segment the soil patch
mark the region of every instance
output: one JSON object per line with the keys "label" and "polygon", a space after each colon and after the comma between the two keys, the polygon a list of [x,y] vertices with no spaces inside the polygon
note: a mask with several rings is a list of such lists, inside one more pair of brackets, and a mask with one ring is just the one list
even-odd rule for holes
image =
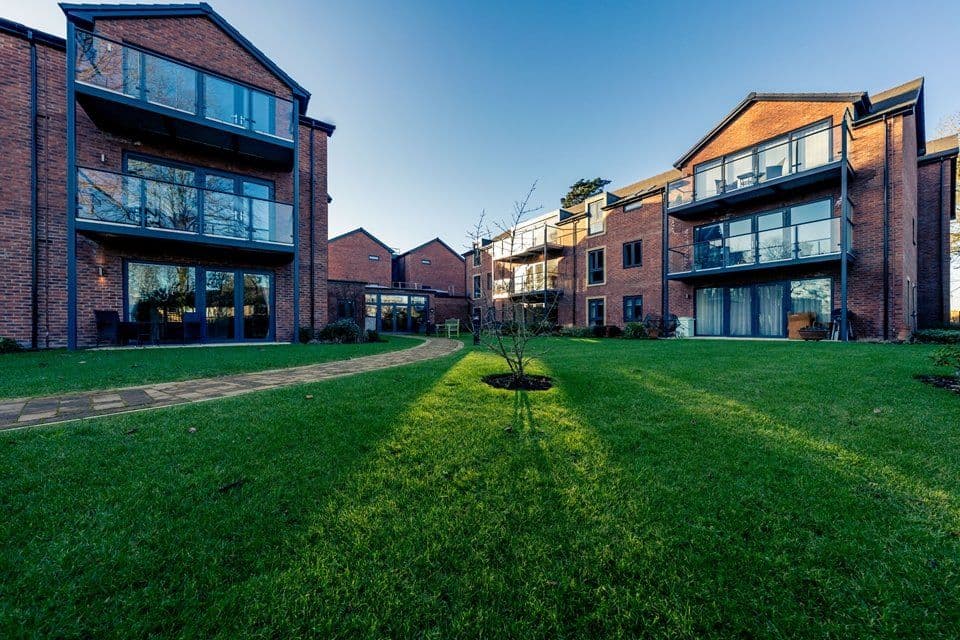
{"label": "soil patch", "polygon": [[915,378],[929,385],[950,390],[960,395],[960,378],[951,376],[923,375],[919,375]]}
{"label": "soil patch", "polygon": [[536,391],[547,390],[552,387],[552,380],[549,376],[533,375],[525,375],[519,382],[515,380],[511,374],[495,374],[482,377],[483,381],[489,385],[499,389]]}

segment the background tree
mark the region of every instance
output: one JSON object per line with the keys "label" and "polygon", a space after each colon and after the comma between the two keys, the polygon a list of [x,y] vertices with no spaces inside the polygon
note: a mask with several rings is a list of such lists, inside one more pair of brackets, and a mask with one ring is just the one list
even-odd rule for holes
{"label": "background tree", "polygon": [[[526,372],[531,361],[545,353],[545,348],[533,344],[536,339],[549,334],[553,327],[549,321],[557,307],[556,296],[538,297],[537,302],[543,302],[543,308],[534,312],[525,296],[510,295],[517,291],[518,278],[514,264],[509,263],[495,263],[492,269],[494,281],[492,287],[481,286],[480,297],[473,299],[474,321],[479,324],[481,344],[504,361],[509,370],[511,378],[510,388],[521,389],[529,387],[529,379]],[[530,230],[520,228],[524,220],[542,207],[531,207],[530,202],[536,187],[535,181],[525,196],[514,203],[513,211],[507,218],[494,224],[493,229],[488,225],[483,213],[470,234],[471,248],[482,247],[484,238],[494,238],[487,251],[498,248],[500,255],[509,256],[535,241],[523,234],[531,234]],[[546,288],[547,277],[545,272],[543,284]],[[521,283],[519,289],[523,290],[525,283]],[[504,295],[495,298],[496,292]]]}
{"label": "background tree", "polygon": [[568,192],[561,200],[561,206],[565,208],[574,206],[583,202],[588,198],[599,194],[610,181],[598,177],[591,179],[581,179],[571,185]]}

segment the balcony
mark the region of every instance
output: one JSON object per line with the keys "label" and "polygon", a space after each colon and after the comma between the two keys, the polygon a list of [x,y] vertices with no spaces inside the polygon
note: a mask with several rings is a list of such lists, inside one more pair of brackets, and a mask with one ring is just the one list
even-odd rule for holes
{"label": "balcony", "polygon": [[293,160],[294,106],[292,101],[260,91],[126,44],[122,44],[84,31],[76,31],[75,86],[77,99],[98,127],[130,135],[146,134],[224,150],[282,166],[291,166]]}
{"label": "balcony", "polygon": [[555,272],[540,273],[535,272],[518,274],[511,278],[498,279],[494,281],[493,298],[526,297],[549,295],[558,295],[562,293],[561,280],[559,274]]}
{"label": "balcony", "polygon": [[505,261],[521,263],[535,261],[540,259],[554,257],[562,253],[563,249],[558,228],[548,225],[544,225],[531,228],[518,230],[515,234],[495,241],[491,245],[491,253],[494,261]]}
{"label": "balcony", "polygon": [[712,213],[721,208],[784,193],[829,184],[839,184],[844,169],[852,174],[843,142],[844,137],[851,139],[846,123],[834,127],[824,123],[811,126],[698,165],[694,169],[693,175],[675,180],[667,184],[667,208],[670,215],[680,218],[689,218]]}
{"label": "balcony", "polygon": [[76,227],[82,233],[166,241],[184,244],[215,246],[291,256],[294,252],[293,205],[187,185],[92,169],[77,168],[77,194]]}
{"label": "balcony", "polygon": [[[669,250],[668,279],[686,280],[728,273],[786,267],[807,264],[840,261],[842,257],[841,217],[835,217],[805,223],[786,226],[672,247]],[[852,256],[852,225],[847,219],[848,256]]]}

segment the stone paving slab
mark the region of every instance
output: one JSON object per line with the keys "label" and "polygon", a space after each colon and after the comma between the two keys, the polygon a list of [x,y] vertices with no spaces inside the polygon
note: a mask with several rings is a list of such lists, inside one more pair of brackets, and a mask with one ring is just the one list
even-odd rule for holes
{"label": "stone paving slab", "polygon": [[430,338],[412,348],[350,359],[296,367],[174,382],[166,382],[107,390],[95,390],[85,393],[72,392],[68,395],[13,399],[0,402],[0,431],[62,422],[236,396],[243,394],[312,382],[415,363],[447,355],[462,348],[463,342],[442,338]]}

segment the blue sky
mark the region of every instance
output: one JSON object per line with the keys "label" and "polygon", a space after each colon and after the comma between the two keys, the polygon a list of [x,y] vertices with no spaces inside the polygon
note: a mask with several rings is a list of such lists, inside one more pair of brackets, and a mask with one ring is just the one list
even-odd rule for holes
{"label": "blue sky", "polygon": [[[300,0],[211,0],[215,9],[313,93],[309,114],[339,126],[330,144],[331,235],[362,225],[390,245],[403,250],[438,234],[457,248],[465,244],[467,231],[484,208],[493,218],[502,218],[535,179],[540,184],[534,199],[548,211],[556,207],[567,186],[580,177],[603,176],[619,186],[664,170],[750,91],[878,91],[925,75],[928,136],[932,137],[942,116],[960,109],[960,77],[953,54],[960,27],[960,2],[788,2],[644,3],[553,2],[323,2]],[[55,34],[64,34],[64,16],[52,0],[0,0],[3,16]]]}

